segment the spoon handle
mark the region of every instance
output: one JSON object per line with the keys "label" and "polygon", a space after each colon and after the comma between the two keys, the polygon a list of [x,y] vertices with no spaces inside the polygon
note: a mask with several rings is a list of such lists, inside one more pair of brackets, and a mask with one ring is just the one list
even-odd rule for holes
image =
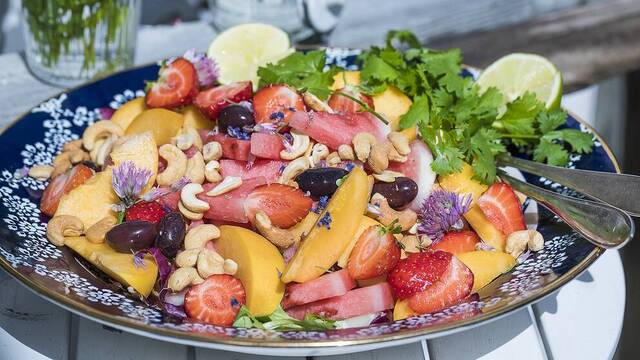
{"label": "spoon handle", "polygon": [[640,217],[640,176],[584,170],[572,169],[547,165],[506,155],[498,157],[498,164],[505,166],[511,166],[532,174],[544,177],[580,192],[592,198],[600,200],[627,212],[633,216]]}
{"label": "spoon handle", "polygon": [[627,213],[615,207],[602,203],[589,200],[575,198],[559,194],[518,180],[499,170],[501,179],[507,183],[514,189],[526,195],[547,208],[558,216],[566,223],[589,241],[597,246],[607,249],[618,248],[626,244],[633,236],[635,229],[633,220]]}

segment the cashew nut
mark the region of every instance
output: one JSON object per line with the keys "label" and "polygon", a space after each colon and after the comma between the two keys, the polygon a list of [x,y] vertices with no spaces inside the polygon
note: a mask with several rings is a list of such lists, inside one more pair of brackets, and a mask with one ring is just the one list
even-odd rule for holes
{"label": "cashew nut", "polygon": [[542,236],[538,231],[534,230],[520,230],[512,233],[508,236],[506,241],[505,252],[506,252],[516,258],[520,256],[525,250],[529,246],[530,251],[538,251],[542,249],[544,244],[544,240]]}
{"label": "cashew nut", "polygon": [[527,243],[529,250],[536,252],[542,250],[544,247],[544,239],[541,233],[537,231],[533,230],[529,230],[530,234],[530,237],[528,243]]}
{"label": "cashew nut", "polygon": [[204,279],[200,277],[197,270],[192,267],[183,267],[175,270],[170,276],[168,280],[168,286],[172,291],[177,292],[181,291],[188,286],[197,285],[203,283]]}
{"label": "cashew nut", "polygon": [[84,148],[90,151],[94,148],[95,144],[98,139],[106,137],[112,134],[120,137],[124,135],[124,130],[116,123],[109,120],[101,120],[96,122],[87,128],[84,132],[82,137],[82,141]]}
{"label": "cashew nut", "polygon": [[203,156],[201,152],[197,151],[192,157],[187,160],[187,167],[184,176],[190,179],[191,182],[200,184],[204,183],[205,177],[205,164]]}
{"label": "cashew nut", "polygon": [[62,152],[66,152],[74,150],[81,149],[82,147],[82,140],[80,139],[72,141],[71,141],[64,144],[62,150]]}
{"label": "cashew nut", "polygon": [[354,160],[355,158],[354,152],[352,147],[347,144],[343,144],[338,147],[338,153],[339,157],[343,160]]}
{"label": "cashew nut", "polygon": [[409,144],[408,138],[400,132],[390,132],[387,137],[392,144],[396,151],[401,155],[408,155],[411,151]]}
{"label": "cashew nut", "polygon": [[182,204],[190,211],[198,213],[202,213],[206,212],[210,208],[209,204],[205,201],[199,199],[195,196],[205,191],[202,186],[203,185],[196,183],[187,183],[181,190],[180,199]]}
{"label": "cashew nut", "polygon": [[278,181],[279,183],[283,184],[287,184],[293,180],[297,176],[306,170],[310,168],[310,162],[308,157],[300,157],[288,163],[284,169]]}
{"label": "cashew nut", "polygon": [[64,173],[72,166],[70,162],[66,162],[68,163],[61,164],[57,166],[55,166],[53,171],[51,175],[51,178],[55,178],[55,177]]}
{"label": "cashew nut", "polygon": [[[62,165],[68,165],[70,168],[71,164],[70,157],[71,153],[70,151],[66,151],[59,154],[53,159],[53,163],[51,164],[55,167],[58,167]],[[97,142],[101,142],[105,140],[100,140]]]}
{"label": "cashew nut", "polygon": [[242,185],[242,181],[241,177],[235,176],[228,176],[223,179],[223,181],[218,184],[213,188],[205,195],[210,196],[218,196],[233,190],[241,186]]}
{"label": "cashew nut", "polygon": [[[94,145],[94,148],[89,152],[91,161],[96,162],[96,159],[99,151],[104,143],[106,142],[107,138],[104,138],[97,140]],[[69,157],[68,155],[71,153],[66,153],[67,154],[66,158],[68,162]],[[56,160],[54,158],[54,165],[55,167],[55,162]],[[59,155],[59,157],[64,154],[66,154],[64,153]],[[59,160],[63,162],[63,159]]]}
{"label": "cashew nut", "polygon": [[385,144],[387,144],[388,152],[388,160],[391,161],[399,162],[403,163],[407,161],[409,157],[405,155],[401,155],[393,145],[389,142]]}
{"label": "cashew nut", "polygon": [[337,166],[342,161],[340,157],[337,152],[334,151],[327,156],[326,161],[327,165],[330,166]]}
{"label": "cashew nut", "polygon": [[167,161],[167,165],[165,170],[157,175],[156,180],[159,186],[170,186],[183,177],[186,171],[188,160],[186,155],[178,148],[174,145],[170,144],[164,144],[159,149],[159,155]]}
{"label": "cashew nut", "polygon": [[56,246],[64,246],[64,236],[81,236],[84,230],[84,224],[79,218],[69,215],[59,215],[54,217],[48,222],[46,234],[49,241]]}
{"label": "cashew nut", "polygon": [[387,226],[396,219],[403,232],[409,230],[417,221],[417,214],[410,209],[405,209],[401,211],[398,211],[390,207],[385,197],[379,193],[375,193],[371,199],[371,204],[379,208],[380,214],[372,214],[379,222],[386,226]]}
{"label": "cashew nut", "polygon": [[198,255],[202,249],[199,248],[192,248],[194,249],[189,249],[182,251],[178,253],[175,259],[176,265],[179,267],[193,267],[197,264]]}
{"label": "cashew nut", "polygon": [[223,257],[215,251],[207,248],[204,248],[199,252],[196,266],[199,274],[204,278],[208,277],[215,274],[224,274],[224,263],[225,261]]}
{"label": "cashew nut", "polygon": [[321,112],[334,113],[334,110],[326,103],[310,92],[307,91],[303,93],[303,98],[304,102],[310,109]]}
{"label": "cashew nut", "polygon": [[35,165],[29,169],[28,174],[30,177],[43,181],[49,179],[55,168],[49,165]]}
{"label": "cashew nut", "polygon": [[311,166],[313,166],[318,163],[322,160],[326,158],[329,154],[330,153],[328,148],[326,145],[319,143],[315,143],[317,144],[314,144],[311,150],[310,161]]}
{"label": "cashew nut", "polygon": [[193,212],[187,209],[182,203],[182,201],[178,201],[178,209],[181,214],[186,218],[193,221],[201,220],[203,217],[203,213]]}
{"label": "cashew nut", "polygon": [[398,241],[403,245],[403,251],[411,253],[415,253],[423,251],[432,244],[432,240],[427,236],[421,235],[422,236],[412,235],[406,235],[401,237]]}
{"label": "cashew nut", "polygon": [[225,259],[224,262],[223,267],[224,273],[230,275],[234,275],[236,274],[238,269],[238,265],[234,260],[230,259]]}
{"label": "cashew nut", "polygon": [[361,132],[356,134],[352,140],[356,157],[361,161],[365,162],[369,157],[372,146],[378,142],[375,136],[370,133],[365,132]]}
{"label": "cashew nut", "polygon": [[208,241],[216,239],[220,237],[220,231],[215,225],[209,224],[202,224],[192,228],[188,231],[185,237],[184,244],[185,249],[202,249]]}
{"label": "cashew nut", "polygon": [[95,158],[91,158],[97,165],[102,166],[105,164],[107,158],[110,154],[115,146],[115,144],[118,139],[116,136],[110,136],[109,138],[105,139],[103,143],[100,145],[95,154]]}
{"label": "cashew nut", "polygon": [[372,171],[379,174],[388,168],[389,164],[389,157],[390,148],[389,144],[385,143],[375,143],[371,148],[369,156],[367,162]]}
{"label": "cashew nut", "polygon": [[254,225],[258,231],[258,232],[279,248],[285,249],[295,244],[300,241],[300,235],[292,231],[285,229],[283,229],[273,226],[268,216],[263,211],[259,211],[255,214]]}
{"label": "cashew nut", "polygon": [[397,177],[401,177],[405,175],[402,173],[390,170],[385,170],[382,173],[378,174],[373,173],[375,174],[371,175],[376,179],[383,182],[390,183],[394,182]]}
{"label": "cashew nut", "polygon": [[117,221],[115,217],[111,216],[107,216],[97,222],[88,228],[85,233],[87,240],[93,243],[102,243],[105,241],[106,233],[110,230],[116,225]]}
{"label": "cashew nut", "polygon": [[190,148],[194,145],[194,139],[192,135],[191,134],[181,133],[174,137],[171,142],[179,148],[179,149],[184,151],[189,149]]}
{"label": "cashew nut", "polygon": [[205,166],[204,172],[205,178],[208,182],[213,183],[219,182],[222,180],[222,176],[219,172],[218,169],[220,169],[220,163],[216,160],[210,160]]}
{"label": "cashew nut", "polygon": [[205,161],[218,160],[221,158],[222,154],[222,147],[220,143],[214,141],[208,143],[204,145],[202,150]]}
{"label": "cashew nut", "polygon": [[75,149],[77,150],[71,150],[70,152],[69,159],[72,164],[76,164],[79,163],[84,160],[88,160],[90,159],[89,154],[84,151],[80,149]]}
{"label": "cashew nut", "polygon": [[301,134],[293,130],[292,129],[291,134],[293,138],[293,143],[290,149],[285,149],[280,152],[280,158],[287,160],[292,160],[302,156],[310,145],[310,140],[309,136]]}

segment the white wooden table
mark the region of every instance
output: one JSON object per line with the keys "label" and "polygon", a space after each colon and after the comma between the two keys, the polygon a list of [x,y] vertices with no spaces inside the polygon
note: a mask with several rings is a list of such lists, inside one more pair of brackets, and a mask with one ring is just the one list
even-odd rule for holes
{"label": "white wooden table", "polygon": [[[608,250],[599,260],[577,279],[540,302],[495,321],[464,332],[408,345],[363,353],[327,357],[334,360],[351,359],[439,359],[610,359],[614,354],[622,326],[625,301],[624,273],[618,252]],[[0,360],[19,359],[113,359],[192,360],[215,359],[263,359],[257,356],[203,349],[157,341],[111,329],[72,314],[38,297],[0,270]],[[31,76],[18,54],[0,55],[0,128],[37,103],[61,90],[40,82]],[[205,49],[214,34],[207,26],[200,23],[186,24],[175,27],[155,28],[143,28],[139,33],[136,63],[142,63],[181,53],[188,48]],[[593,119],[595,109],[589,106],[594,100],[597,89],[592,88],[564,97],[565,105],[588,121]]]}

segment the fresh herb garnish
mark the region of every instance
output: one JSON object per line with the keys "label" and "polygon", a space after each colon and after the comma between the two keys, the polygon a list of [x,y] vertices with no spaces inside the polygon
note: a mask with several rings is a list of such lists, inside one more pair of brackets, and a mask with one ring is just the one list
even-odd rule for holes
{"label": "fresh herb garnish", "polygon": [[390,223],[386,226],[380,226],[379,231],[381,236],[388,233],[393,235],[394,234],[399,234],[402,232],[402,228],[399,224],[399,220],[396,218]]}
{"label": "fresh herb garnish", "polygon": [[243,305],[240,310],[233,325],[234,327],[245,328],[255,328],[278,331],[297,330],[326,330],[335,328],[335,321],[329,320],[316,315],[306,314],[303,320],[298,320],[289,316],[279,305],[273,313],[267,316],[258,317],[251,315],[248,309]]}

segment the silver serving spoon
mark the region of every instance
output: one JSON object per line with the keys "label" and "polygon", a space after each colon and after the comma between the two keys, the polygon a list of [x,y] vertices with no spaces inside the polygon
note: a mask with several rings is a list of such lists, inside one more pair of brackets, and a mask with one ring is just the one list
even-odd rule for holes
{"label": "silver serving spoon", "polygon": [[528,173],[544,177],[558,183],[573,189],[590,197],[612,205],[627,212],[633,216],[640,217],[640,176],[566,168],[547,165],[510,156],[509,154],[498,157],[498,165],[511,166]]}
{"label": "silver serving spoon", "polygon": [[575,198],[559,194],[516,179],[510,176],[502,170],[498,170],[500,178],[514,189],[526,195],[547,208],[558,216],[566,223],[589,241],[597,246],[607,249],[619,248],[625,245],[634,236],[635,226],[633,220],[626,212],[607,204],[589,200]]}

